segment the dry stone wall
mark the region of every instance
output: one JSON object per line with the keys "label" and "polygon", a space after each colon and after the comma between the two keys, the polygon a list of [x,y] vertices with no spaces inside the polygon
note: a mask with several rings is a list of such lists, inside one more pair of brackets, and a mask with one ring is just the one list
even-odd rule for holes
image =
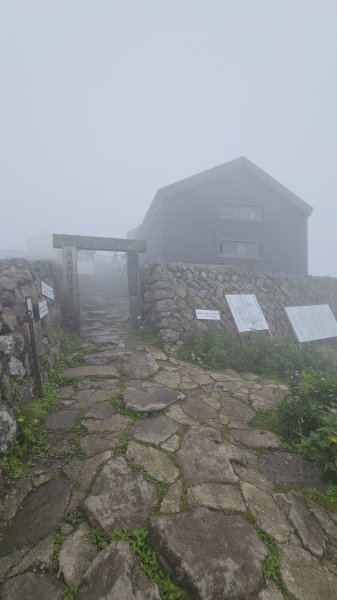
{"label": "dry stone wall", "polygon": [[[22,259],[0,260],[0,452],[4,451],[15,435],[16,427],[14,412],[15,405],[29,401],[34,395],[34,375],[29,330],[25,308],[25,297],[31,297],[33,304],[45,299],[41,293],[41,280],[53,287],[55,294],[55,301],[47,300],[49,312],[42,320],[36,322],[35,326],[39,355],[52,364],[57,359],[59,352],[61,316],[60,310],[61,294],[61,268],[55,263],[47,261],[29,261]],[[46,374],[45,362],[42,358],[41,368],[43,378]]]}
{"label": "dry stone wall", "polygon": [[[225,294],[255,294],[258,300],[273,334],[293,335],[284,310],[285,306],[317,304],[328,304],[337,318],[337,278],[312,276],[299,276],[290,274],[276,273],[251,272],[236,266],[226,265],[207,265],[176,263],[167,264],[156,263],[142,271],[142,284],[144,320],[152,325],[157,332],[167,351],[173,350],[177,345],[181,345],[192,333],[210,330],[225,330],[234,334],[236,329],[225,298]],[[222,321],[197,321],[194,310],[198,309],[219,309]]]}

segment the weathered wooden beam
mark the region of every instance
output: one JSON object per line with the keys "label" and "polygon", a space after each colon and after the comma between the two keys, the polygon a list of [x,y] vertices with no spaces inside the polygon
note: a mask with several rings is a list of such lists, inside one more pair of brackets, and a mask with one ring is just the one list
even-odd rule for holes
{"label": "weathered wooden beam", "polygon": [[53,248],[61,248],[65,246],[70,246],[75,247],[79,250],[115,251],[136,252],[146,252],[147,248],[147,242],[144,240],[124,239],[103,237],[81,236],[62,234],[53,234]]}

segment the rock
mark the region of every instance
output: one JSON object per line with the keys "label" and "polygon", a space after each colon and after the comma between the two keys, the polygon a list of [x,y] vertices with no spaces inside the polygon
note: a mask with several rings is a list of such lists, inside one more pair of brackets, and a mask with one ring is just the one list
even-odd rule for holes
{"label": "rock", "polygon": [[118,366],[128,377],[138,379],[145,379],[150,378],[159,371],[159,366],[149,352],[133,350],[129,351],[123,351],[115,350],[108,353],[93,354],[86,358],[86,363],[90,365],[109,365],[113,364]]}
{"label": "rock", "polygon": [[261,474],[261,473],[250,466],[247,468],[239,465],[235,465],[234,469],[236,474],[239,476],[240,480],[247,482],[267,492],[273,493],[273,487],[272,483]]}
{"label": "rock", "polygon": [[184,395],[169,389],[161,387],[157,387],[147,388],[146,391],[128,387],[124,393],[124,399],[126,406],[140,412],[150,412],[162,410],[177,401],[184,399]]}
{"label": "rock", "polygon": [[109,378],[118,378],[118,368],[111,366],[80,366],[66,369],[62,374],[64,378],[83,377]]}
{"label": "rock", "polygon": [[102,465],[112,457],[112,451],[107,451],[103,453],[84,460],[78,459],[72,459],[69,463],[64,465],[63,470],[68,477],[74,484],[71,495],[71,498],[68,507],[68,511],[76,509],[88,493],[93,482],[97,475],[98,470],[102,467]]}
{"label": "rock", "polygon": [[25,368],[22,362],[16,358],[12,356],[10,359],[9,364],[9,372],[11,376],[16,378],[20,380],[24,377],[26,373]]}
{"label": "rock", "polygon": [[293,484],[298,486],[313,487],[321,491],[325,489],[327,484],[323,481],[317,468],[315,467],[298,454],[287,452],[271,452],[261,457],[259,461],[259,466],[265,476],[273,483],[279,485],[289,485]]}
{"label": "rock", "polygon": [[4,307],[1,314],[2,329],[3,333],[14,333],[17,321],[14,312],[8,307]]}
{"label": "rock", "polygon": [[8,448],[15,437],[17,429],[16,422],[9,408],[7,408],[4,404],[0,404],[0,452],[5,452]]}
{"label": "rock", "polygon": [[227,369],[221,372],[211,372],[210,375],[214,381],[219,382],[225,382],[233,380],[240,380],[240,376],[233,370],[231,369]]}
{"label": "rock", "polygon": [[146,481],[139,473],[130,470],[124,458],[120,457],[107,463],[97,478],[90,494],[82,504],[91,525],[101,527],[106,534],[117,528],[127,528],[131,529],[145,525],[148,518],[158,501],[158,495],[154,486]]}
{"label": "rock", "polygon": [[177,453],[177,459],[182,468],[183,478],[186,483],[190,485],[214,481],[225,483],[235,483],[239,480],[234,471],[230,461],[233,459],[244,462],[243,455],[230,444],[221,443],[222,441],[219,432],[210,428],[189,427],[181,443],[180,449]]}
{"label": "rock", "polygon": [[[78,408],[90,408],[94,405],[98,403],[111,401],[116,390],[118,389],[114,387],[112,388],[104,389],[93,389],[91,388],[87,389],[83,389],[77,392],[73,398],[75,401],[75,406]],[[106,382],[101,381],[102,385]],[[96,382],[88,382],[92,384]],[[114,386],[116,385],[114,381],[113,383]]]}
{"label": "rock", "polygon": [[69,399],[71,399],[74,395],[74,388],[70,386],[64,386],[60,388],[59,388],[57,392],[58,398],[62,400]]}
{"label": "rock", "polygon": [[251,421],[255,414],[254,410],[246,403],[238,399],[228,396],[224,397],[219,397],[222,407],[220,411],[220,415],[222,415],[229,419],[230,422],[238,423],[243,424],[247,424]]}
{"label": "rock", "polygon": [[237,442],[241,443],[246,446],[252,448],[278,448],[281,442],[278,436],[269,431],[262,430],[258,429],[237,429],[232,431],[231,435],[233,439]]}
{"label": "rock", "polygon": [[246,508],[239,487],[232,485],[212,482],[210,483],[202,483],[188,488],[188,501],[191,506],[203,506],[218,510],[233,510],[239,512],[245,512]]}
{"label": "rock", "polygon": [[241,516],[229,515],[203,508],[198,508],[193,511],[176,515],[150,518],[150,542],[154,547],[160,560],[177,582],[190,591],[193,598],[204,600],[243,598],[259,590],[263,582],[262,567],[263,561],[269,551],[258,537],[252,525]]}
{"label": "rock", "polygon": [[261,591],[258,597],[258,600],[282,600],[285,598],[284,597],[281,591],[274,585],[270,585],[268,588]]}
{"label": "rock", "polygon": [[291,594],[298,600],[331,600],[337,597],[337,577],[332,574],[326,567],[321,566],[318,560],[314,558],[311,554],[300,547],[287,545],[284,545],[282,549],[281,570],[282,579],[287,590]]}
{"label": "rock", "polygon": [[153,379],[159,384],[163,386],[167,387],[171,389],[178,389],[180,386],[181,381],[179,372],[177,371],[169,371],[163,370],[156,374]]}
{"label": "rock", "polygon": [[165,443],[161,444],[161,448],[167,451],[171,452],[175,452],[179,449],[180,443],[180,439],[178,435],[172,435]]}
{"label": "rock", "polygon": [[119,432],[123,430],[130,423],[130,419],[123,415],[118,414],[114,414],[112,417],[103,419],[83,419],[82,423],[90,433],[97,433],[99,434],[103,432]]}
{"label": "rock", "polygon": [[281,543],[287,541],[293,530],[271,495],[267,492],[247,482],[241,482],[241,488],[246,504],[261,528]]}
{"label": "rock", "polygon": [[291,493],[278,493],[273,496],[275,500],[284,512],[294,528],[302,542],[304,548],[308,550],[318,558],[322,558],[324,553],[326,537],[322,528],[310,510],[306,506],[300,494],[293,492]]}
{"label": "rock", "polygon": [[79,591],[78,600],[101,600],[105,599],[114,600],[160,600],[159,592],[157,586],[151,581],[147,577],[140,567],[135,555],[126,541],[122,540],[110,543],[96,558],[86,573],[84,579],[84,583]]}
{"label": "rock", "polygon": [[216,410],[208,405],[197,397],[191,397],[183,401],[181,405],[182,410],[187,416],[191,418],[199,421],[204,422],[210,419],[216,419],[218,415]]}
{"label": "rock", "polygon": [[62,546],[59,556],[59,567],[62,574],[67,585],[77,587],[81,581],[84,574],[87,570],[96,556],[97,552],[96,548],[91,541],[89,527],[84,523],[77,528],[77,530],[66,537]]}
{"label": "rock", "polygon": [[56,412],[47,414],[44,421],[44,424],[47,430],[56,431],[66,429],[71,429],[76,423],[78,416],[79,418],[80,411],[75,409],[65,409]]}
{"label": "rock", "polygon": [[86,411],[84,417],[86,418],[99,419],[103,419],[108,418],[117,413],[116,409],[111,403],[107,402],[102,402],[93,405]]}
{"label": "rock", "polygon": [[172,484],[169,489],[167,493],[164,497],[161,503],[160,510],[161,513],[173,514],[179,512],[180,512],[180,503],[182,491],[182,481],[178,480]]}
{"label": "rock", "polygon": [[0,338],[0,354],[9,355],[10,355],[12,350],[13,344],[13,336],[11,335],[1,335]]}
{"label": "rock", "polygon": [[56,471],[61,468],[62,464],[63,463],[59,460],[54,459],[54,458],[47,457],[39,460],[30,470],[32,474],[36,476],[47,473]]}
{"label": "rock", "polygon": [[161,416],[145,419],[137,422],[133,430],[133,434],[136,439],[144,442],[159,445],[164,442],[176,432],[179,428],[176,422],[166,416]]}
{"label": "rock", "polygon": [[262,387],[261,389],[250,395],[250,399],[252,403],[254,410],[259,411],[259,410],[266,411],[276,411],[280,402],[284,397],[288,395],[289,390],[283,386],[283,389],[277,386],[270,387]]}
{"label": "rock", "polygon": [[29,573],[25,573],[9,579],[5,582],[2,593],[2,600],[47,600],[62,600],[63,595],[66,590],[65,586],[50,576],[45,574]]}
{"label": "rock", "polygon": [[148,474],[165,483],[173,483],[177,478],[179,474],[179,470],[174,465],[167,454],[150,446],[144,446],[132,441],[129,445],[127,451],[126,456],[128,460],[131,460],[142,467]]}
{"label": "rock", "polygon": [[9,489],[6,494],[0,496],[0,520],[7,521],[13,518],[19,506],[31,490],[32,486],[31,482],[27,479],[19,479],[14,481]]}
{"label": "rock", "polygon": [[174,420],[178,423],[182,425],[199,425],[199,423],[195,420],[187,416],[182,410],[180,405],[173,405],[175,406],[170,406],[169,408],[166,412],[166,416],[167,416]]}
{"label": "rock", "polygon": [[106,433],[101,435],[97,434],[89,435],[82,437],[79,441],[80,447],[85,454],[89,457],[97,455],[112,449],[118,446],[119,440],[119,436],[117,431],[113,433]]}
{"label": "rock", "polygon": [[49,453],[58,456],[68,452],[70,449],[72,442],[76,437],[75,433],[65,433],[51,437],[47,440],[49,447],[50,445]]}
{"label": "rock", "polygon": [[59,522],[69,499],[70,493],[70,488],[67,482],[62,478],[57,478],[41,486],[35,491],[30,492],[23,501],[22,510],[18,511],[4,530],[3,537],[0,546],[0,557],[27,546],[35,545],[51,533]]}
{"label": "rock", "polygon": [[42,572],[51,568],[54,546],[53,534],[40,542],[29,551],[15,567],[11,569],[10,574],[11,577],[22,573],[33,568],[38,569]]}

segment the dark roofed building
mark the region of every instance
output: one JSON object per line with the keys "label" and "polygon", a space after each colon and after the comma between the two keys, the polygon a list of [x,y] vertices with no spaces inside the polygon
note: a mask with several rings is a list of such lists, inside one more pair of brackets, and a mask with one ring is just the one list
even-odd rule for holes
{"label": "dark roofed building", "polygon": [[193,176],[159,189],[141,225],[132,231],[134,237],[148,241],[148,252],[140,258],[147,264],[160,260],[167,262],[181,262],[218,264],[225,263],[238,264],[254,270],[308,274],[308,218],[312,212],[312,207],[298,197],[246,158],[241,157]]}

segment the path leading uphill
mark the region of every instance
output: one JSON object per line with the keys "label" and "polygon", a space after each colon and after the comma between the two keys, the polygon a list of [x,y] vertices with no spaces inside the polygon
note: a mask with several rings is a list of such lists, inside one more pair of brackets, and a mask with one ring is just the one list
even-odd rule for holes
{"label": "path leading uphill", "polygon": [[[280,440],[270,432],[255,429],[249,425],[257,410],[274,410],[287,389],[249,374],[241,375],[229,370],[213,373],[167,357],[160,349],[148,345],[132,335],[127,324],[127,300],[116,297],[111,308],[104,294],[94,298],[87,294],[82,303],[84,339],[77,349],[82,364],[64,371],[69,383],[60,389],[57,409],[46,417],[45,425],[50,434],[48,455],[35,461],[29,478],[15,482],[1,505],[0,577],[4,579],[2,600],[47,600],[77,598],[81,600],[146,600],[182,598],[176,590],[170,594],[162,584],[160,595],[156,583],[146,575],[133,548],[139,528],[148,528],[147,544],[155,551],[161,566],[171,579],[189,594],[189,599],[332,600],[337,597],[337,513],[331,513],[304,497],[302,489],[307,486],[323,489],[324,485],[316,471],[298,455],[279,451]],[[153,566],[144,558],[145,570],[153,577]]]}

